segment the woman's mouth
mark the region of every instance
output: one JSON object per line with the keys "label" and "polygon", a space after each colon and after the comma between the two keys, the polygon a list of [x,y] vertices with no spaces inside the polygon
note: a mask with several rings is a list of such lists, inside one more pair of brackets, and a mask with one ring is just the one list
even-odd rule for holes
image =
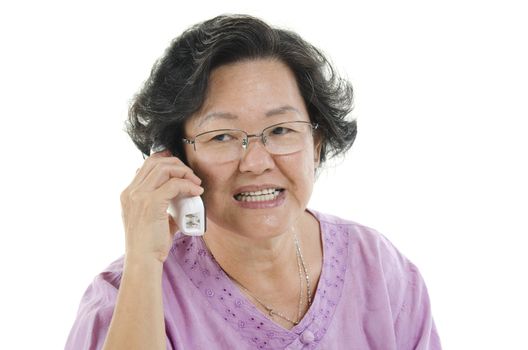
{"label": "woman's mouth", "polygon": [[235,200],[242,202],[259,202],[272,201],[276,199],[284,189],[280,188],[269,188],[251,192],[243,192],[239,193],[234,196]]}

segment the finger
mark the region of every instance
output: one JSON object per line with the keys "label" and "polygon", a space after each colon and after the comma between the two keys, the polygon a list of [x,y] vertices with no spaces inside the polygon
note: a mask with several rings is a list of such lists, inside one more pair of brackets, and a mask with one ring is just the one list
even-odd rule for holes
{"label": "finger", "polygon": [[197,185],[201,185],[201,180],[195,175],[189,167],[185,166],[174,166],[173,164],[157,163],[153,168],[148,175],[144,178],[142,182],[138,184],[138,187],[142,187],[142,190],[155,190],[161,186],[170,179],[173,178],[185,179],[190,181]]}
{"label": "finger", "polygon": [[172,157],[172,155],[168,149],[166,149],[159,152],[152,153],[148,158],[146,158],[142,166],[138,175],[141,180],[150,172],[157,162],[162,161],[167,161],[164,159],[170,159],[171,162],[184,164],[176,157]]}
{"label": "finger", "polygon": [[163,149],[163,150],[152,152],[149,157],[155,157],[153,158],[160,157],[168,157],[173,156],[170,150],[168,149]]}
{"label": "finger", "polygon": [[[154,170],[155,172],[160,171],[155,167],[159,167],[166,165],[174,169],[181,169],[185,169],[185,171],[178,170],[177,172],[174,170],[170,176],[182,177],[190,180],[194,182],[199,185],[201,183],[201,179],[196,176],[192,170],[192,169],[185,165],[181,160],[176,157],[163,157],[158,154],[152,158],[149,157],[144,163],[142,167],[132,182],[131,186],[139,186]],[[162,171],[166,170],[162,168],[158,168]]]}
{"label": "finger", "polygon": [[199,186],[188,180],[179,178],[172,178],[161,186],[153,192],[153,196],[160,201],[166,202],[177,197],[186,197],[197,196],[201,195],[204,191],[203,187]]}
{"label": "finger", "polygon": [[151,171],[153,166],[161,159],[171,159],[171,161],[177,163],[178,161],[183,164],[177,157],[172,157],[172,155],[168,149],[158,152],[153,153],[148,157],[144,160],[143,164],[140,169],[140,171],[136,173],[136,179],[135,177],[131,184],[136,184],[142,181],[145,176]]}

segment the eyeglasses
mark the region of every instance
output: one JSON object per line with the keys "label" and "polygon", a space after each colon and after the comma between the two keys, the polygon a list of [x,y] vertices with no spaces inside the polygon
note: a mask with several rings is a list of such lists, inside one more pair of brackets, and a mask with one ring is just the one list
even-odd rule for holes
{"label": "eyeglasses", "polygon": [[199,157],[204,161],[215,163],[220,163],[233,161],[241,158],[244,152],[248,148],[250,138],[259,138],[270,154],[277,155],[282,155],[294,153],[303,149],[309,139],[308,136],[313,136],[313,130],[317,129],[318,125],[305,121],[292,121],[275,124],[267,127],[258,134],[249,134],[243,130],[235,129],[223,129],[208,131],[197,135],[190,139],[184,138],[183,141],[188,144],[192,144]]}

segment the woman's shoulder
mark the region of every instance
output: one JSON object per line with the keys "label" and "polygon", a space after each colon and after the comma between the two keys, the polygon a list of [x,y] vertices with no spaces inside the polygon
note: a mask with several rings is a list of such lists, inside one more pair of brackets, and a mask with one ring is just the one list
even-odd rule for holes
{"label": "woman's shoulder", "polygon": [[79,311],[82,312],[82,310],[86,308],[91,309],[95,309],[99,307],[112,306],[115,302],[120,284],[123,271],[124,257],[123,255],[111,263],[94,277],[83,295]]}
{"label": "woman's shoulder", "polygon": [[93,283],[103,283],[118,289],[120,284],[123,272],[124,262],[124,255],[123,255],[112,262],[102,270],[99,274],[95,276]]}
{"label": "woman's shoulder", "polygon": [[348,247],[349,257],[353,258],[362,257],[355,262],[371,265],[374,263],[386,265],[399,266],[410,268],[414,267],[410,262],[392,243],[384,234],[373,228],[349,219],[345,219],[331,214],[310,210],[320,223],[323,239],[328,240],[339,240],[338,245],[344,245]]}
{"label": "woman's shoulder", "polygon": [[318,220],[321,225],[322,234],[330,232],[332,234],[336,232],[336,231],[344,235],[353,243],[373,244],[375,245],[380,243],[385,244],[390,243],[386,237],[377,230],[367,225],[362,224],[352,220],[343,218],[338,216],[313,210],[309,210]]}
{"label": "woman's shoulder", "polygon": [[[432,316],[426,285],[418,269],[381,233],[370,227],[332,215],[313,212],[320,223],[322,236],[324,242],[326,266],[328,276],[332,273],[337,276],[331,281],[339,281],[339,275],[343,284],[343,292],[347,305],[357,314],[368,314],[371,322],[363,325],[362,334],[375,334],[380,338],[380,324],[385,322],[387,329],[394,327],[394,331],[387,338],[394,337],[395,348],[420,348],[441,349],[440,344]],[[348,318],[351,315],[343,311]]]}

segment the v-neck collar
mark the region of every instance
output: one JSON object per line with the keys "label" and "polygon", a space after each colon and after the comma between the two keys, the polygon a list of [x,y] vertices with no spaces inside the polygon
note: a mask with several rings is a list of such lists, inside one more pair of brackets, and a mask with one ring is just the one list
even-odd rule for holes
{"label": "v-neck collar", "polygon": [[251,344],[263,349],[271,349],[284,347],[293,342],[298,340],[299,336],[308,329],[314,336],[316,341],[324,335],[341,295],[346,268],[348,239],[347,235],[338,234],[340,227],[324,220],[324,215],[314,211],[307,210],[319,221],[323,251],[323,263],[318,285],[310,307],[298,324],[290,329],[286,329],[263,313],[250,301],[227,275],[209,252],[201,237],[177,236],[171,251],[172,258],[177,261],[201,295],[222,318]]}

